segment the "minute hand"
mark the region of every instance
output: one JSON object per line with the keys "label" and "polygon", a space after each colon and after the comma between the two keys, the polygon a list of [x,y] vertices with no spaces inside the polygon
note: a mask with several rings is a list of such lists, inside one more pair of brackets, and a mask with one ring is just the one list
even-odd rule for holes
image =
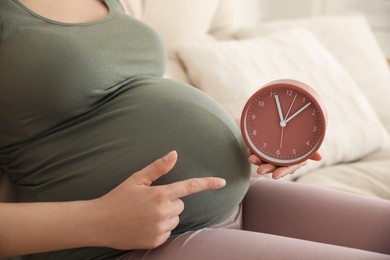
{"label": "minute hand", "polygon": [[309,106],[311,105],[311,102],[310,102],[306,104],[302,107],[296,112],[288,118],[285,120],[285,122],[286,124],[295,117]]}

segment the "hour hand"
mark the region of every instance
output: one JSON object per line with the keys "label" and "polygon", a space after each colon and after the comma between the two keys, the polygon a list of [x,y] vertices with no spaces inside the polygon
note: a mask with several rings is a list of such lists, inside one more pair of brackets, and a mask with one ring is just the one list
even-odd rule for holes
{"label": "hour hand", "polygon": [[299,114],[309,106],[311,105],[311,102],[309,102],[302,107],[296,112],[288,118],[286,119],[285,123],[287,123]]}
{"label": "hour hand", "polygon": [[274,95],[274,97],[275,99],[278,112],[279,114],[280,122],[281,124],[284,120],[282,112],[282,110],[278,95]]}

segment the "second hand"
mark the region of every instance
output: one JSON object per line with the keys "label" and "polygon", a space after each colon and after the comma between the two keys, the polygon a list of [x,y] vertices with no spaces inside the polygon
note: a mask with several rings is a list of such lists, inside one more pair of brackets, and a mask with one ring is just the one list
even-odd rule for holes
{"label": "second hand", "polygon": [[284,128],[283,126],[282,128],[280,142],[280,149],[282,149],[283,143]]}

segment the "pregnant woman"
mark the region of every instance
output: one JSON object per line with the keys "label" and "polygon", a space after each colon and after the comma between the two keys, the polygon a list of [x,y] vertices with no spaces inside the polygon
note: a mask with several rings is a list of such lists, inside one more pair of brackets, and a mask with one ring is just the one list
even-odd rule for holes
{"label": "pregnant woman", "polygon": [[[0,168],[15,185],[17,203],[0,203],[0,256],[23,255],[27,259],[251,259],[290,256],[312,259],[323,254],[342,258],[387,257],[383,241],[390,209],[387,202],[360,198],[347,194],[320,190],[295,184],[260,180],[250,184],[249,161],[259,166],[258,173],[272,173],[275,179],[291,173],[303,165],[279,168],[261,162],[255,155],[248,154],[234,121],[211,99],[193,87],[163,78],[165,53],[160,40],[153,30],[126,14],[126,7],[121,0],[0,0]],[[353,219],[357,213],[365,216],[357,221],[365,228],[360,231]],[[372,208],[371,216],[364,214],[367,204]],[[291,206],[291,197],[303,208]],[[354,236],[339,236],[353,229]],[[320,159],[317,153],[312,159]]]}

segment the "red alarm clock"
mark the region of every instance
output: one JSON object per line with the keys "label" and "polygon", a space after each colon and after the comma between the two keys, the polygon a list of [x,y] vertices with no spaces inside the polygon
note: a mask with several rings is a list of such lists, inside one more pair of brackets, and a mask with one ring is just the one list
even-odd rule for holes
{"label": "red alarm clock", "polygon": [[243,137],[250,150],[262,160],[269,163],[280,166],[287,166],[297,164],[311,158],[311,157],[320,147],[324,139],[327,122],[327,115],[325,105],[316,91],[307,85],[299,81],[288,79],[283,79],[270,82],[251,96],[244,107],[241,118],[241,129]]}

